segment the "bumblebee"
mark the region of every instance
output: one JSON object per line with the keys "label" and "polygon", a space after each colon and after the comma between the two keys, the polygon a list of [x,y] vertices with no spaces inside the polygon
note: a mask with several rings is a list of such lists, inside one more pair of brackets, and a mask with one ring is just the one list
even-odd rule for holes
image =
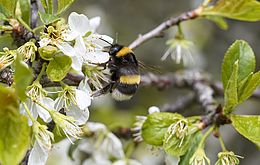
{"label": "bumblebee", "polygon": [[110,70],[111,76],[111,82],[98,92],[94,93],[94,97],[110,92],[115,100],[121,101],[125,100],[129,100],[136,92],[138,88],[138,86],[140,82],[140,75],[138,67],[138,61],[137,61],[133,51],[129,48],[122,45],[108,43],[111,45],[109,46],[104,48],[104,51],[108,52],[110,56],[110,58],[106,65],[109,70]]}

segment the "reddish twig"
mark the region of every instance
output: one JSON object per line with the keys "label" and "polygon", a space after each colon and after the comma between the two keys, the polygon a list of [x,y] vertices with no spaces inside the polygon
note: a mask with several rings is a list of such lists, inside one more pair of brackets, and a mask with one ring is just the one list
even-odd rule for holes
{"label": "reddish twig", "polygon": [[145,42],[153,38],[160,37],[164,36],[163,35],[163,32],[171,27],[179,24],[182,22],[193,19],[199,16],[199,14],[201,11],[201,7],[200,7],[196,9],[191,11],[186,12],[177,17],[173,17],[163,22],[155,28],[148,32],[142,35],[141,33],[138,38],[132,42],[129,46],[131,49],[135,49],[136,48]]}

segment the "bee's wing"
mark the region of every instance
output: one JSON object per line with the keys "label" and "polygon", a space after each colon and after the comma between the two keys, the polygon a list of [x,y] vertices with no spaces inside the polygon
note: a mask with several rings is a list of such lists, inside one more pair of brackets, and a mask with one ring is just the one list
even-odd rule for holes
{"label": "bee's wing", "polygon": [[154,66],[148,65],[138,60],[138,65],[140,69],[147,72],[148,71],[155,73],[159,73],[158,74],[162,73],[160,68],[158,66]]}

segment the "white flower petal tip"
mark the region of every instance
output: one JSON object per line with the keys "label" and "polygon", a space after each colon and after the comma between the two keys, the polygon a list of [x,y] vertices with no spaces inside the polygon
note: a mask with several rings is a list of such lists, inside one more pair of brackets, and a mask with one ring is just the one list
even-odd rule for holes
{"label": "white flower petal tip", "polygon": [[76,89],[75,91],[76,93],[76,100],[78,107],[82,110],[88,107],[88,105],[89,107],[91,103],[91,99],[89,93],[81,90]]}
{"label": "white flower petal tip", "polygon": [[69,16],[68,21],[69,27],[71,31],[74,31],[78,33],[79,35],[84,36],[89,29],[86,27],[89,27],[89,21],[88,17],[82,14],[79,14],[75,12],[72,12]]}
{"label": "white flower petal tip", "polygon": [[94,32],[95,32],[98,26],[100,25],[101,19],[100,17],[94,17],[90,19],[89,22],[90,25]]}
{"label": "white flower petal tip", "polygon": [[160,112],[160,109],[156,106],[151,106],[148,110],[149,114],[155,113],[156,112]]}
{"label": "white flower petal tip", "polygon": [[45,149],[44,149],[39,145],[37,141],[34,144],[34,145],[29,156],[28,163],[28,165],[45,165],[46,162],[48,157],[48,153],[49,151]]}

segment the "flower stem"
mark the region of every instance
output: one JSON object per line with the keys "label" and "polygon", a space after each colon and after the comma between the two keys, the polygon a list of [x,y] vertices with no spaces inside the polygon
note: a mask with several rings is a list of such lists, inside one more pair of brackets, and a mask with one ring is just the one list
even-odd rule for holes
{"label": "flower stem", "polygon": [[21,17],[17,17],[17,19],[21,25],[23,25],[28,31],[32,32],[32,30],[26,22],[24,22],[24,19],[23,21]]}
{"label": "flower stem", "polygon": [[202,138],[198,146],[198,148],[204,148],[204,145],[206,140],[213,130],[214,130],[215,126],[213,126],[209,128]]}
{"label": "flower stem", "polygon": [[178,30],[176,36],[177,39],[184,39],[184,36],[181,25],[180,24],[176,27],[178,27]]}
{"label": "flower stem", "polygon": [[223,151],[227,151],[227,150],[224,143],[223,139],[221,135],[220,134],[218,138],[220,143],[220,144]]}
{"label": "flower stem", "polygon": [[22,103],[29,117],[32,121],[34,123],[36,120],[32,115],[27,105],[23,102]]}
{"label": "flower stem", "polygon": [[36,33],[37,31],[42,29],[45,28],[45,25],[41,25],[43,26],[39,26],[33,29],[33,33]]}
{"label": "flower stem", "polygon": [[52,0],[48,0],[48,12],[49,14],[53,14],[53,5]]}
{"label": "flower stem", "polygon": [[41,0],[41,3],[45,11],[46,13],[47,11],[47,4],[45,0]]}
{"label": "flower stem", "polygon": [[45,71],[46,67],[47,64],[45,63],[43,63],[41,70],[38,76],[37,75],[37,80],[36,78],[35,82],[39,82]]}
{"label": "flower stem", "polygon": [[45,105],[38,101],[39,100],[33,99],[31,98],[33,102],[34,102],[40,106],[44,109],[47,110],[51,115],[52,110],[51,110],[45,106]]}

